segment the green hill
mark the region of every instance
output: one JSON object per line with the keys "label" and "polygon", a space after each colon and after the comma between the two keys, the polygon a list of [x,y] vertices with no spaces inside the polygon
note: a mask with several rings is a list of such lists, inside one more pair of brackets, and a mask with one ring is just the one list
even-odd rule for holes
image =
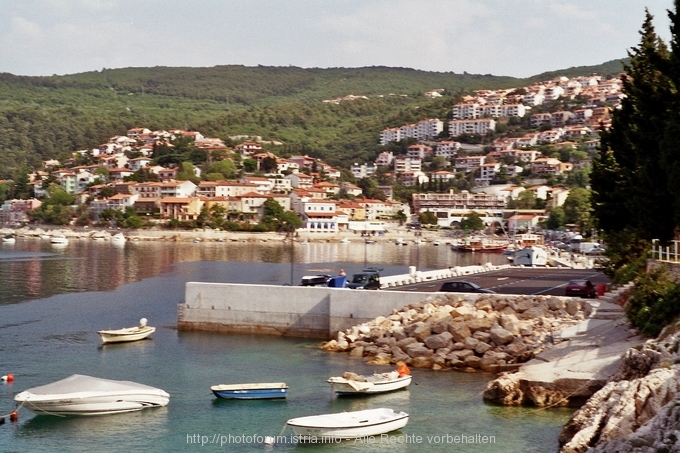
{"label": "green hill", "polygon": [[[357,68],[329,68],[218,66],[210,68],[163,67],[112,69],[63,76],[31,77],[0,73],[0,179],[10,177],[19,169],[40,167],[42,160],[65,157],[75,150],[95,147],[114,135],[124,135],[129,128],[143,126],[152,129],[169,129],[182,128],[201,131],[204,135],[225,138],[235,135],[260,135],[264,139],[284,142],[283,153],[303,152],[323,158],[336,165],[347,165],[352,162],[372,160],[378,148],[379,133],[383,129],[431,117],[448,118],[452,105],[459,101],[460,95],[479,89],[511,88],[560,75],[612,74],[619,60],[598,66],[573,68],[544,74],[527,79],[497,76],[430,72],[404,68],[373,67]],[[369,98],[336,104],[320,102],[349,95],[363,95]],[[422,94],[433,89],[444,89],[444,96],[433,100]]]}

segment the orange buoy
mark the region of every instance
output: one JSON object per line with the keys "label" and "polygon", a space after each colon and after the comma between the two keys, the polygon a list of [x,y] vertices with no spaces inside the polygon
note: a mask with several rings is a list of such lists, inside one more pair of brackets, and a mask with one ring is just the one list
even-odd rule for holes
{"label": "orange buoy", "polygon": [[14,422],[18,421],[18,412],[15,410],[13,410],[9,415],[10,421]]}
{"label": "orange buoy", "polygon": [[7,382],[13,382],[14,380],[14,375],[11,373],[10,372],[7,376]]}

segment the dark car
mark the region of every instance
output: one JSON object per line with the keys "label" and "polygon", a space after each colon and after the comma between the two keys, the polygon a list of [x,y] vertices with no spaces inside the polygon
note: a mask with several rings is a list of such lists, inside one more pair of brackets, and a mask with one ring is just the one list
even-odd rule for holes
{"label": "dark car", "polygon": [[351,278],[346,285],[349,288],[354,289],[358,289],[377,290],[381,288],[380,278],[378,269],[364,269],[362,272],[353,274]]}
{"label": "dark car", "polygon": [[571,280],[567,285],[565,289],[565,296],[576,297],[595,298],[597,294],[596,288],[590,280]]}
{"label": "dark car", "polygon": [[484,293],[495,294],[495,292],[491,290],[482,288],[474,283],[463,281],[451,281],[443,283],[443,284],[439,291],[442,292],[452,292],[475,293]]}
{"label": "dark car", "polygon": [[330,279],[331,279],[331,275],[314,275],[310,276],[303,276],[301,282],[301,286],[327,286]]}

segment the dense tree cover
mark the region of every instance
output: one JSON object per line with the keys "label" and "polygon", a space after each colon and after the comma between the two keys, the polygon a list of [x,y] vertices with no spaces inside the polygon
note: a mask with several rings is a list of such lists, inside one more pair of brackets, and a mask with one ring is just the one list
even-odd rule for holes
{"label": "dense tree cover", "polygon": [[[285,143],[279,149],[279,155],[303,154],[323,158],[333,165],[346,166],[354,162],[372,161],[381,149],[377,144],[380,130],[430,117],[449,118],[451,106],[460,99],[459,94],[478,89],[508,88],[527,84],[527,80],[495,76],[430,72],[386,67],[315,69],[268,67],[219,66],[211,68],[133,68],[97,71],[65,76],[29,77],[0,73],[0,179],[9,178],[17,168],[39,168],[43,160],[69,157],[74,150],[92,149],[115,135],[124,135],[129,128],[143,126],[152,129],[190,129],[227,140],[233,135],[255,135]],[[168,151],[165,163],[190,161],[196,165],[212,157],[199,152],[177,159],[174,153]],[[341,97],[349,94],[366,95],[370,98],[326,104],[320,101]],[[424,98],[423,92],[442,87],[444,96],[434,99]],[[581,75],[595,72],[599,67],[579,69]]]}
{"label": "dense tree cover", "polygon": [[477,212],[472,212],[460,221],[460,227],[467,231],[473,232],[474,231],[480,231],[484,229],[484,223],[480,216]]}
{"label": "dense tree cover", "polygon": [[[630,64],[626,66],[626,75],[623,80],[623,89],[626,96],[619,111],[613,113],[611,129],[602,133],[600,157],[594,160],[591,178],[595,214],[600,228],[606,233],[630,230],[638,237],[646,240],[659,239],[665,242],[673,238],[680,219],[680,163],[678,159],[680,119],[678,115],[680,100],[678,89],[680,80],[679,49],[671,51],[657,35],[652,24],[652,17],[648,12],[641,33],[642,39],[640,45],[630,51]],[[674,25],[676,15],[671,15]],[[677,46],[674,35],[673,47]]]}
{"label": "dense tree cover", "polygon": [[[654,238],[665,244],[676,237],[680,223],[680,57],[680,0],[675,0],[674,11],[669,11],[671,30],[670,47],[658,37],[652,23],[653,18],[648,11],[642,27],[640,44],[629,52],[630,62],[626,64],[622,90],[626,96],[619,109],[613,113],[611,128],[602,134],[600,155],[594,161],[591,176],[593,213],[609,247],[610,271],[614,281],[623,281],[634,277],[644,269],[645,253]],[[651,334],[658,333],[661,326],[680,314],[680,288],[662,273],[652,273],[638,278],[633,299],[627,306],[627,315],[633,324]]]}

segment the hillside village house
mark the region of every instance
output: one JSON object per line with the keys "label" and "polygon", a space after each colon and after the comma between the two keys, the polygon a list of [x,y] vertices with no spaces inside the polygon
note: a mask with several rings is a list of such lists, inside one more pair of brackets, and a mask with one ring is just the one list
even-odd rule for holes
{"label": "hillside village house", "polygon": [[203,198],[234,197],[242,195],[251,192],[258,192],[259,185],[247,182],[223,181],[201,181],[196,189],[196,195]]}

